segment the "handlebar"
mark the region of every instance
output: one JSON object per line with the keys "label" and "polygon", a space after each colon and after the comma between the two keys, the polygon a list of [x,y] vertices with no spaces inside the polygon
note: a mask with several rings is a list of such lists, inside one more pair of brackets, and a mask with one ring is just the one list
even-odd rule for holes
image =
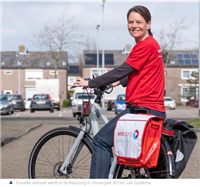
{"label": "handlebar", "polygon": [[[100,87],[94,89],[98,89],[102,92],[109,94],[112,92],[113,88],[112,84],[108,84],[110,85],[107,85]],[[93,79],[99,76],[96,72],[95,74],[92,75]],[[90,78],[86,78],[83,80],[88,80],[88,81],[92,79]],[[71,87],[69,88],[71,89],[75,88],[78,86],[73,86]]]}

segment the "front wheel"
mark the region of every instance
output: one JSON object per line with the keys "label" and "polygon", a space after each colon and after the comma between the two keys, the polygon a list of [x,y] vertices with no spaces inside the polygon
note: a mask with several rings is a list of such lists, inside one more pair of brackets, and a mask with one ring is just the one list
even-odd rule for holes
{"label": "front wheel", "polygon": [[40,178],[44,179],[45,178],[49,179],[54,178],[83,178],[88,179],[90,174],[91,154],[92,150],[91,149],[91,141],[85,136],[80,143],[78,147],[73,154],[67,167],[67,174],[62,174],[58,172],[61,166],[68,154],[72,146],[78,135],[78,131],[68,128],[62,127],[64,128],[60,128],[54,129],[48,132],[41,137],[35,145],[30,156],[28,170],[29,174],[29,178]]}
{"label": "front wheel", "polygon": [[133,178],[155,178],[153,179],[174,178],[169,175],[169,163],[167,155],[166,150],[163,144],[161,144],[160,152],[157,166],[154,168],[134,168],[131,166],[122,165],[118,164],[117,165],[115,172],[114,178],[126,178],[124,179]]}

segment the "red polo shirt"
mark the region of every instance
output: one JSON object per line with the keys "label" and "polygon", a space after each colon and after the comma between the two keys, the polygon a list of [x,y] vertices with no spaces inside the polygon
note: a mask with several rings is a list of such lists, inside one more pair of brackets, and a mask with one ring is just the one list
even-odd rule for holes
{"label": "red polo shirt", "polygon": [[158,111],[165,112],[164,101],[164,91],[165,83],[164,70],[164,66],[162,57],[162,53],[159,45],[155,39],[151,36],[148,36],[146,39],[139,42],[134,46],[129,56],[125,62],[131,66],[136,69],[128,78],[128,82],[126,90],[126,102],[130,102],[134,105],[142,106],[150,108]]}

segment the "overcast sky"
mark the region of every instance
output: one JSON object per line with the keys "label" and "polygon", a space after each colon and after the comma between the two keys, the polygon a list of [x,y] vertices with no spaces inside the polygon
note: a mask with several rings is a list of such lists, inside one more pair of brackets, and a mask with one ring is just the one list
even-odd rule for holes
{"label": "overcast sky", "polygon": [[[33,35],[38,33],[42,28],[43,23],[49,20],[57,20],[64,8],[67,8],[68,15],[74,16],[74,22],[85,35],[89,35],[91,39],[97,40],[97,34],[96,25],[101,25],[99,31],[99,46],[100,50],[104,45],[104,49],[121,50],[128,44],[134,45],[134,39],[128,34],[126,15],[129,9],[135,5],[141,5],[145,6],[150,10],[152,17],[152,32],[154,33],[158,32],[167,21],[172,21],[176,20],[179,21],[185,19],[185,23],[193,23],[183,34],[186,39],[192,41],[189,45],[185,43],[178,48],[181,49],[192,49],[198,47],[198,19],[198,8],[199,6],[197,1],[193,2],[145,2],[137,1],[127,2],[106,0],[105,5],[104,14],[105,26],[104,43],[102,43],[102,2],[101,0],[97,0],[94,2],[88,2],[84,1],[78,2],[54,2],[50,1],[40,2],[29,2],[31,1],[23,2],[9,2],[3,1],[1,5],[2,15],[1,13],[2,25],[2,41],[1,45],[2,51],[17,51],[19,45],[24,45],[30,51],[38,51],[39,49],[32,45]],[[155,33],[154,36],[156,38]]]}

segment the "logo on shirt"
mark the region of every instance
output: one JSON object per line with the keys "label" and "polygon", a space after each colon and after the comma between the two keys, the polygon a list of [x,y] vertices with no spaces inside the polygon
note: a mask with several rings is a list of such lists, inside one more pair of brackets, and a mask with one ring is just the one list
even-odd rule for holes
{"label": "logo on shirt", "polygon": [[137,139],[139,135],[139,131],[137,130],[135,130],[133,134],[133,138],[136,139]]}
{"label": "logo on shirt", "polygon": [[158,58],[162,58],[162,52],[160,48],[158,51]]}
{"label": "logo on shirt", "polygon": [[158,53],[161,53],[161,49],[160,50],[159,48]]}

